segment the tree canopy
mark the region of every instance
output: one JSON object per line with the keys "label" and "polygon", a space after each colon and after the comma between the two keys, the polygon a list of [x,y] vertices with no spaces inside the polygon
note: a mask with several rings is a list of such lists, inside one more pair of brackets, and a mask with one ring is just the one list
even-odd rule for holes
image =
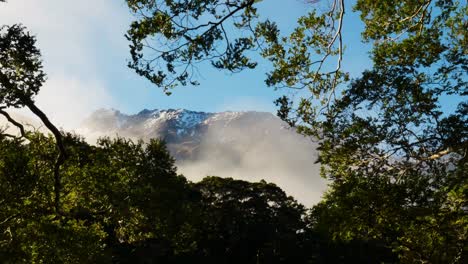
{"label": "tree canopy", "polygon": [[[252,183],[228,178],[208,177],[197,183],[190,183],[182,176],[177,174],[174,162],[162,141],[153,140],[146,145],[128,140],[103,138],[95,146],[87,144],[83,139],[71,134],[62,135],[68,156],[61,169],[60,211],[55,210],[53,168],[57,151],[53,138],[37,133],[30,133],[28,141],[0,136],[0,203],[2,207],[0,214],[0,260],[4,263],[184,263],[191,261],[210,263],[304,263],[314,258],[322,260],[317,242],[319,235],[313,233],[306,214],[306,209],[273,184],[264,182]],[[341,258],[342,252],[329,247],[328,252],[333,252],[335,262]],[[326,244],[332,242],[324,237],[320,239]],[[350,254],[349,258],[356,257],[360,254]]]}

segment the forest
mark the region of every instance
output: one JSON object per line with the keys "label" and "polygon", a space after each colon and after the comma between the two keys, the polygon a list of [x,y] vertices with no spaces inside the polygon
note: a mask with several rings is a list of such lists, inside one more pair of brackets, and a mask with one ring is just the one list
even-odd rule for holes
{"label": "forest", "polygon": [[[261,4],[279,5],[271,0],[125,0],[125,6],[133,18],[125,36],[129,44],[128,68],[168,95],[183,87],[200,85],[203,81],[197,74],[199,65],[206,64],[220,71],[235,73],[256,68],[260,60],[269,62],[265,83],[272,88],[298,92],[280,97],[275,101],[278,116],[300,134],[318,142],[319,160],[309,160],[320,164],[322,177],[328,180],[329,185],[320,202],[311,208],[305,207],[274,184],[265,181],[253,182],[209,175],[199,182],[192,182],[180,174],[163,140],[153,139],[148,142],[119,138],[102,137],[96,144],[89,144],[82,136],[60,129],[34,101],[47,77],[34,33],[20,23],[0,25],[0,114],[16,132],[0,127],[0,263],[456,263],[468,263],[468,3],[463,0],[413,0],[397,1],[375,0],[329,0],[326,8],[316,8],[300,17],[291,32],[282,32],[272,18],[264,18],[257,7]],[[342,29],[346,16],[353,12],[358,14],[364,27],[360,41],[371,46],[369,57],[372,63],[357,77],[343,70],[347,41]],[[10,112],[16,109],[26,109],[41,120],[48,133],[32,130],[17,120]],[[303,5],[316,5],[318,1],[308,0]],[[0,0],[0,8],[10,3]]]}

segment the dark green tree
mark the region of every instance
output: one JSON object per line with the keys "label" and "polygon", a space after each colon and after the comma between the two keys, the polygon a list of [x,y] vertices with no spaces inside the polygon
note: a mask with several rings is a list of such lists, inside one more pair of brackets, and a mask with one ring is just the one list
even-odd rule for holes
{"label": "dark green tree", "polygon": [[202,220],[199,230],[200,237],[198,244],[201,260],[210,263],[305,263],[310,254],[306,248],[304,234],[307,227],[303,217],[305,213],[305,208],[296,202],[292,197],[288,197],[281,189],[273,184],[262,181],[254,183],[229,178],[207,177],[200,182],[193,184],[195,188],[201,192],[203,209]]}

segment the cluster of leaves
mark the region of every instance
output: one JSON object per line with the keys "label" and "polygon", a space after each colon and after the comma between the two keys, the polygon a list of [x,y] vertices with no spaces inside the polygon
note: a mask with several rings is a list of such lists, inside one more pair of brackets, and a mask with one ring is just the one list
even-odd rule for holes
{"label": "cluster of leaves", "polygon": [[[256,67],[252,51],[259,51],[260,55],[272,62],[274,68],[267,76],[266,83],[271,86],[299,89],[307,88],[318,96],[327,94],[341,83],[349,80],[349,75],[341,70],[343,50],[342,32],[344,13],[344,1],[333,0],[329,10],[320,12],[312,11],[299,19],[297,28],[288,36],[282,36],[275,22],[268,19],[260,20],[256,7],[261,1],[242,0],[236,1],[189,1],[185,0],[165,1],[127,0],[127,4],[136,18],[128,31],[127,38],[131,43],[130,47],[131,61],[128,66],[170,94],[170,89],[182,85],[198,85],[196,64],[208,61],[216,68],[235,72]],[[334,68],[326,65],[331,59],[336,60]]]}
{"label": "cluster of leaves", "polygon": [[0,106],[5,107],[13,107],[18,108],[26,106],[28,100],[32,100],[39,90],[45,80],[45,74],[42,70],[42,66],[40,52],[35,46],[35,39],[28,34],[21,25],[14,25],[12,26],[4,26],[0,27],[0,88]]}
{"label": "cluster of leaves", "polygon": [[[235,37],[230,39],[228,35],[229,26],[239,30],[249,31],[251,28],[250,24],[257,18],[256,10],[253,6],[255,0],[225,0],[221,1],[207,0],[190,1],[186,0],[176,1],[128,0],[128,6],[138,19],[131,24],[127,37],[131,41],[130,50],[132,60],[128,66],[155,84],[161,87],[169,94],[169,89],[179,85],[198,84],[194,77],[197,64],[204,61],[211,61],[213,66],[231,71],[236,71],[246,68],[252,68],[257,65],[246,56],[245,52],[255,47],[252,37]],[[155,42],[150,44],[150,40]]]}

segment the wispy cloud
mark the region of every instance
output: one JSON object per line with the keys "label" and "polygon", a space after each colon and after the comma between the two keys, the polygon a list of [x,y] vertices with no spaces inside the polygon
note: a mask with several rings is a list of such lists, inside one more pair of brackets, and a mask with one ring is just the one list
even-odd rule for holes
{"label": "wispy cloud", "polygon": [[103,57],[108,56],[112,50],[118,49],[126,45],[122,35],[129,17],[122,5],[117,5],[111,0],[88,0],[74,1],[52,0],[15,0],[0,4],[0,25],[20,23],[27,27],[37,38],[37,44],[41,50],[48,79],[38,96],[37,101],[38,105],[44,109],[51,118],[67,129],[76,126],[82,118],[98,107],[111,105],[113,100],[108,85],[102,76],[101,69]]}
{"label": "wispy cloud", "polygon": [[276,184],[299,201],[307,206],[311,206],[319,202],[327,185],[327,181],[320,177],[320,165],[313,162],[317,160],[316,144],[309,139],[298,134],[292,129],[288,128],[286,124],[276,119],[251,118],[240,122],[230,122],[227,126],[223,123],[209,127],[198,148],[198,156],[196,160],[178,161],[179,171],[193,181],[197,181],[209,175],[228,177],[250,181],[259,181],[263,179]]}

